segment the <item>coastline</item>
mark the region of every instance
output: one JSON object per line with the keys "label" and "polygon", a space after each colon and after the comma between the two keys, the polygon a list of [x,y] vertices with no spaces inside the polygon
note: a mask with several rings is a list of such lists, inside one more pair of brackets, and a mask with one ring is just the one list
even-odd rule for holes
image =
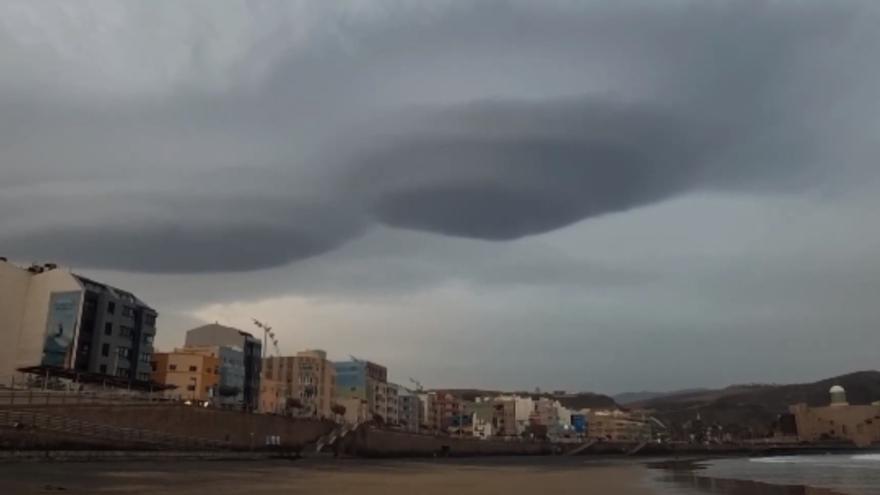
{"label": "coastline", "polygon": [[626,495],[674,495],[709,493],[731,495],[759,493],[770,495],[851,495],[843,492],[800,485],[781,485],[756,481],[721,478],[704,474],[707,458],[682,459],[648,462],[643,459],[555,457],[489,457],[483,458],[410,459],[378,460],[365,459],[235,460],[204,460],[181,462],[154,461],[50,462],[0,465],[0,483],[4,493],[26,495],[56,491],[74,494],[107,493],[189,495],[208,493],[220,495],[248,493],[265,494],[329,493],[367,495],[426,494],[533,494],[552,493],[556,495],[599,493]]}
{"label": "coastline", "polygon": [[625,495],[652,495],[661,493],[651,487],[648,469],[640,463],[578,462],[556,458],[559,462],[521,458],[484,461],[435,460],[388,460],[380,461],[356,459],[247,462],[237,461],[209,461],[178,463],[36,463],[0,466],[0,484],[9,495],[24,495],[60,491],[70,494],[105,493],[191,495],[210,493],[217,495],[249,493],[259,494],[322,493],[370,495],[422,494],[426,495],[515,494],[523,493],[565,495],[589,492]]}

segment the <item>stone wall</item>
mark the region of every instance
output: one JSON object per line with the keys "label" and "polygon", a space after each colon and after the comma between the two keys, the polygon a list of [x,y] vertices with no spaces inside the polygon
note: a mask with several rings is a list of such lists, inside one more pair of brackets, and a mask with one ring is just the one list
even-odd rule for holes
{"label": "stone wall", "polygon": [[348,440],[345,450],[349,454],[367,457],[421,457],[444,456],[477,456],[546,455],[554,453],[554,447],[549,443],[514,440],[509,441],[499,440],[483,440],[472,438],[462,438],[428,435],[366,428],[362,428]]}
{"label": "stone wall", "polygon": [[280,443],[271,447],[289,450],[297,450],[333,429],[334,423],[327,421],[286,417],[171,404],[144,405],[86,405],[61,407],[57,406],[31,407],[47,414],[62,416],[106,425],[159,431],[176,435],[229,442],[231,448],[238,449],[262,448],[266,446],[268,437]]}

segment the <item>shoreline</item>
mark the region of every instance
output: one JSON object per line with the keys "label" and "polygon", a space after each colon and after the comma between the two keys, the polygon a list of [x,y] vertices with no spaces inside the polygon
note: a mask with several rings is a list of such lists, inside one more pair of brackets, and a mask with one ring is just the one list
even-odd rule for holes
{"label": "shoreline", "polygon": [[473,458],[403,459],[305,458],[294,461],[277,459],[225,460],[200,460],[183,462],[143,461],[41,462],[16,464],[0,464],[0,486],[4,486],[4,493],[27,495],[62,490],[68,493],[165,493],[169,495],[188,495],[201,493],[228,494],[250,492],[265,494],[284,493],[330,493],[368,495],[425,494],[546,493],[561,495],[589,492],[628,495],[655,495],[686,493],[746,494],[758,491],[765,494],[851,495],[839,491],[796,485],[780,485],[757,481],[718,478],[699,474],[712,459],[679,459],[651,462],[640,459],[613,457],[479,457]]}

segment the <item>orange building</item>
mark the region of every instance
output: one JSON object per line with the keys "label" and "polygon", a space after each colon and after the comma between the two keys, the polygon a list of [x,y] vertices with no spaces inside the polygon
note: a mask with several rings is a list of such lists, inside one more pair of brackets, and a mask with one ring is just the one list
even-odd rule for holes
{"label": "orange building", "polygon": [[152,367],[152,379],[159,383],[176,387],[165,392],[165,397],[179,400],[212,401],[217,394],[220,362],[218,357],[199,353],[182,348],[168,353],[161,352],[153,354]]}

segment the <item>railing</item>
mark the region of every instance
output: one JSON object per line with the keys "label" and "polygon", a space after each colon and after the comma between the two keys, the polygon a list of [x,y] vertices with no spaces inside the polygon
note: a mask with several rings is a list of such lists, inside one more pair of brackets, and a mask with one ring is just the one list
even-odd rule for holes
{"label": "railing", "polygon": [[168,434],[163,432],[151,430],[113,426],[81,420],[31,411],[0,410],[0,425],[17,429],[34,429],[78,435],[98,440],[159,447],[170,447],[184,449],[208,448],[213,449],[228,447],[228,443],[209,439]]}
{"label": "railing", "polygon": [[166,403],[170,401],[158,394],[148,395],[132,395],[107,392],[81,391],[66,391],[40,390],[32,388],[28,389],[0,389],[0,407],[23,406],[37,406],[42,405],[49,406],[60,405],[97,404],[104,405],[127,404],[144,404],[161,402]]}

